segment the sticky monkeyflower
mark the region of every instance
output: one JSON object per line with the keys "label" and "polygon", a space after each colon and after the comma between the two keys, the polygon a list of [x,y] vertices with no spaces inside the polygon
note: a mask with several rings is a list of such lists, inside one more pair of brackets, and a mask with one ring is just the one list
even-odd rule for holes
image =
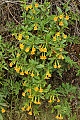
{"label": "sticky monkeyflower", "polygon": [[39,91],[41,93],[43,92],[43,88],[42,90],[41,85]]}
{"label": "sticky monkeyflower", "polygon": [[41,104],[39,97],[38,98],[37,104],[39,104],[37,105]]}
{"label": "sticky monkeyflower", "polygon": [[54,66],[53,64],[54,68],[57,68],[57,65],[55,60]]}
{"label": "sticky monkeyflower", "polygon": [[5,113],[6,111],[3,107],[1,110],[2,113]]}
{"label": "sticky monkeyflower", "polygon": [[53,41],[56,41],[56,36],[53,36]]}
{"label": "sticky monkeyflower", "polygon": [[28,46],[25,50],[25,52],[29,52],[30,48]]}
{"label": "sticky monkeyflower", "polygon": [[25,9],[26,9],[27,12],[29,9],[29,7],[27,5]]}
{"label": "sticky monkeyflower", "polygon": [[14,67],[14,69],[18,74],[20,70],[20,67],[16,67],[18,66]]}
{"label": "sticky monkeyflower", "polygon": [[37,92],[39,89],[40,88],[36,87],[33,89]]}
{"label": "sticky monkeyflower", "polygon": [[25,111],[25,107],[22,107],[21,110],[24,111]]}
{"label": "sticky monkeyflower", "polygon": [[59,62],[57,68],[61,68],[61,64],[60,66]]}
{"label": "sticky monkeyflower", "polygon": [[13,63],[11,61],[9,65],[11,68],[13,65]]}
{"label": "sticky monkeyflower", "polygon": [[58,19],[58,17],[56,16],[52,19],[56,22]]}
{"label": "sticky monkeyflower", "polygon": [[53,99],[52,101],[52,96],[50,96],[50,100],[47,102],[52,103]]}
{"label": "sticky monkeyflower", "polygon": [[57,37],[60,36],[60,32],[57,32],[56,35]]}
{"label": "sticky monkeyflower", "polygon": [[38,28],[38,26],[36,24],[34,27],[34,30],[37,30]]}
{"label": "sticky monkeyflower", "polygon": [[63,26],[64,25],[62,21],[60,23],[59,21],[59,26]]}
{"label": "sticky monkeyflower", "polygon": [[67,37],[67,35],[63,34],[63,38],[66,39]]}
{"label": "sticky monkeyflower", "polygon": [[22,48],[23,50],[24,46],[21,42],[19,46],[21,50]]}
{"label": "sticky monkeyflower", "polygon": [[26,86],[26,82],[23,82],[22,85],[25,86]]}
{"label": "sticky monkeyflower", "polygon": [[59,120],[62,120],[63,118],[61,114],[59,116],[58,114],[55,118]]}
{"label": "sticky monkeyflower", "polygon": [[60,17],[59,18],[61,19],[65,16],[62,14],[58,16]]}
{"label": "sticky monkeyflower", "polygon": [[62,59],[63,61],[64,58],[62,54],[59,54],[58,57],[58,59]]}
{"label": "sticky monkeyflower", "polygon": [[29,5],[28,8],[31,9],[32,9],[32,5]]}
{"label": "sticky monkeyflower", "polygon": [[45,60],[48,58],[46,56],[42,54],[40,57],[40,59]]}
{"label": "sticky monkeyflower", "polygon": [[21,73],[20,71],[20,75],[24,75],[24,74],[23,70]]}
{"label": "sticky monkeyflower", "polygon": [[57,102],[60,102],[60,99],[58,97]]}
{"label": "sticky monkeyflower", "polygon": [[31,77],[34,77],[34,74],[32,70]]}
{"label": "sticky monkeyflower", "polygon": [[19,34],[18,36],[18,40],[21,40],[22,38],[22,34]]}
{"label": "sticky monkeyflower", "polygon": [[39,4],[37,3],[35,3],[35,7],[38,8]]}
{"label": "sticky monkeyflower", "polygon": [[30,115],[32,115],[32,111],[31,111],[27,113]]}
{"label": "sticky monkeyflower", "polygon": [[36,48],[34,48],[34,45],[32,48],[31,55],[34,55],[35,54]]}
{"label": "sticky monkeyflower", "polygon": [[25,71],[25,74],[28,75],[30,73],[27,71]]}
{"label": "sticky monkeyflower", "polygon": [[26,97],[24,96],[26,95],[25,92],[22,92],[22,96]]}
{"label": "sticky monkeyflower", "polygon": [[67,14],[65,18],[67,20],[69,20],[69,16]]}
{"label": "sticky monkeyflower", "polygon": [[45,78],[49,79],[51,77],[51,73],[50,75],[49,71],[46,72],[46,77]]}

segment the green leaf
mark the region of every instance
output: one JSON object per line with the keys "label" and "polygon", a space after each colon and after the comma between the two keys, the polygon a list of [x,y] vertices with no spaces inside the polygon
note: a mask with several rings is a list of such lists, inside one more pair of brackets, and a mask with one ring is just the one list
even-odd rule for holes
{"label": "green leaf", "polygon": [[40,65],[35,66],[38,68],[44,68],[44,65],[40,64]]}
{"label": "green leaf", "polygon": [[3,118],[1,114],[0,115],[0,120],[3,120]]}
{"label": "green leaf", "polygon": [[57,9],[60,15],[61,13],[62,15],[62,11],[60,7],[57,7]]}

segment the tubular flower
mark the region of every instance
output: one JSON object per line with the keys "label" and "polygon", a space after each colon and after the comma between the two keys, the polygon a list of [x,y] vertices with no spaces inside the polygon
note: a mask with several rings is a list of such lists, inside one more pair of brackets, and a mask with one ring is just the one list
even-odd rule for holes
{"label": "tubular flower", "polygon": [[39,4],[37,3],[36,2],[35,7],[38,8]]}
{"label": "tubular flower", "polygon": [[33,89],[37,92],[39,89],[40,88],[36,87]]}
{"label": "tubular flower", "polygon": [[32,48],[31,55],[34,55],[35,54],[36,48],[34,48],[34,45]]}
{"label": "tubular flower", "polygon": [[60,24],[58,25],[63,26],[63,22],[62,21],[58,23]]}
{"label": "tubular flower", "polygon": [[34,77],[34,73],[32,71],[31,76],[32,77]]}
{"label": "tubular flower", "polygon": [[63,61],[64,58],[62,54],[61,53],[58,57],[58,59],[62,59]]}
{"label": "tubular flower", "polygon": [[31,111],[27,113],[30,115],[32,115],[32,111]]}
{"label": "tubular flower", "polygon": [[42,90],[41,85],[39,91],[41,93],[43,92],[43,88]]}
{"label": "tubular flower", "polygon": [[22,96],[26,97],[25,96],[25,92],[22,92]]}
{"label": "tubular flower", "polygon": [[19,47],[21,48],[19,49],[23,49],[24,47],[24,45],[20,43]]}
{"label": "tubular flower", "polygon": [[15,70],[18,74],[20,70],[20,67],[16,67],[18,66],[14,67]]}
{"label": "tubular flower", "polygon": [[65,18],[67,20],[69,20],[69,16],[67,14]]}
{"label": "tubular flower", "polygon": [[67,35],[63,34],[63,38],[66,39],[67,37]]}
{"label": "tubular flower", "polygon": [[57,68],[56,62],[55,60],[54,68]]}
{"label": "tubular flower", "polygon": [[29,7],[27,5],[26,10],[27,12],[29,8]]}
{"label": "tubular flower", "polygon": [[29,48],[30,49],[28,46],[25,50],[25,52],[29,52]]}
{"label": "tubular flower", "polygon": [[28,71],[25,71],[25,74],[28,75]]}
{"label": "tubular flower", "polygon": [[53,36],[53,41],[56,41],[56,36]]}
{"label": "tubular flower", "polygon": [[13,63],[12,62],[8,65],[11,67],[12,67]]}
{"label": "tubular flower", "polygon": [[43,56],[40,56],[40,59],[44,60],[47,59],[45,55],[41,55]]}
{"label": "tubular flower", "polygon": [[28,8],[31,9],[32,9],[32,5],[29,5]]}
{"label": "tubular flower", "polygon": [[38,105],[41,104],[40,99],[39,101],[39,96],[38,99],[37,103]]}
{"label": "tubular flower", "polygon": [[18,40],[21,40],[22,38],[22,34],[19,34],[18,36]]}
{"label": "tubular flower", "polygon": [[31,89],[28,89],[27,92],[31,93]]}
{"label": "tubular flower", "polygon": [[50,96],[50,100],[47,102],[52,103],[52,96]]}
{"label": "tubular flower", "polygon": [[21,111],[25,111],[25,107],[20,108],[23,110]]}
{"label": "tubular flower", "polygon": [[50,75],[49,71],[47,71],[45,79],[49,79],[50,76],[51,78],[51,73]]}
{"label": "tubular flower", "polygon": [[64,119],[63,118],[61,114],[59,116],[58,114],[55,118],[60,120]]}
{"label": "tubular flower", "polygon": [[64,18],[63,17],[63,14],[59,16],[60,19]]}
{"label": "tubular flower", "polygon": [[58,17],[56,15],[53,20],[56,22],[58,19]]}
{"label": "tubular flower", "polygon": [[57,37],[60,36],[60,32],[57,32],[56,35]]}
{"label": "tubular flower", "polygon": [[24,74],[23,70],[21,73],[20,71],[20,75],[24,75]]}
{"label": "tubular flower", "polygon": [[29,111],[31,108],[29,105],[26,109],[26,111]]}
{"label": "tubular flower", "polygon": [[35,98],[34,103],[37,104],[36,97]]}
{"label": "tubular flower", "polygon": [[58,97],[57,102],[60,102],[60,99]]}
{"label": "tubular flower", "polygon": [[6,111],[3,107],[1,110],[2,113],[5,113]]}

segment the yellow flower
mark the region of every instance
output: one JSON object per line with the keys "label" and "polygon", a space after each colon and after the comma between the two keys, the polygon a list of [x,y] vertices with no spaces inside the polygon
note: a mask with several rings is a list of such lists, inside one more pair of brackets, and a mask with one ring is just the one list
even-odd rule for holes
{"label": "yellow flower", "polygon": [[29,95],[28,98],[33,98],[33,96],[31,95]]}
{"label": "yellow flower", "polygon": [[25,74],[28,75],[28,71],[25,71]]}
{"label": "yellow flower", "polygon": [[52,103],[52,98],[51,100],[52,96],[50,96],[50,100],[47,102]]}
{"label": "yellow flower", "polygon": [[22,92],[22,96],[26,97],[25,96],[25,92]]}
{"label": "yellow flower", "polygon": [[57,68],[56,62],[55,60],[54,68]]}
{"label": "yellow flower", "polygon": [[43,92],[43,88],[42,90],[41,86],[39,92],[42,93]]}
{"label": "yellow flower", "polygon": [[29,48],[30,49],[28,46],[25,50],[27,52],[29,52]]}
{"label": "yellow flower", "polygon": [[31,93],[31,89],[28,89],[27,92]]}
{"label": "yellow flower", "polygon": [[25,107],[20,108],[23,110],[21,111],[25,111]]}
{"label": "yellow flower", "polygon": [[26,82],[22,83],[24,85],[22,86],[26,86]]}
{"label": "yellow flower", "polygon": [[36,51],[36,47],[35,49],[33,45],[32,50],[34,52]]}
{"label": "yellow flower", "polygon": [[26,111],[29,111],[31,108],[29,105],[26,109]]}
{"label": "yellow flower", "polygon": [[58,17],[56,15],[53,20],[56,22],[58,19]]}
{"label": "yellow flower", "polygon": [[32,115],[32,111],[31,111],[27,113],[30,115]]}
{"label": "yellow flower", "polygon": [[36,53],[33,51],[31,51],[31,55],[34,55]]}
{"label": "yellow flower", "polygon": [[32,9],[32,5],[29,5],[28,8]]}
{"label": "yellow flower", "polygon": [[59,118],[58,114],[55,118],[58,119],[59,119]]}
{"label": "yellow flower", "polygon": [[67,20],[69,20],[69,16],[67,14],[65,18]]}
{"label": "yellow flower", "polygon": [[18,52],[16,56],[19,57],[20,55]]}
{"label": "yellow flower", "polygon": [[47,59],[45,55],[43,56],[44,55],[40,56],[40,59],[44,60]]}
{"label": "yellow flower", "polygon": [[19,46],[21,50],[22,48],[23,50],[24,46],[21,42]]}
{"label": "yellow flower", "polygon": [[29,7],[27,5],[26,10],[27,12],[29,8]]}
{"label": "yellow flower", "polygon": [[48,70],[46,74],[47,77],[51,77],[51,75]]}
{"label": "yellow flower", "polygon": [[34,30],[37,30],[38,29],[37,26],[34,26]]}
{"label": "yellow flower", "polygon": [[20,70],[20,67],[16,67],[18,66],[14,67],[14,69],[15,69],[18,74]]}
{"label": "yellow flower", "polygon": [[12,62],[8,65],[11,67],[12,67],[13,63]]}
{"label": "yellow flower", "polygon": [[60,115],[62,114],[58,115],[54,118],[61,120],[64,118]]}
{"label": "yellow flower", "polygon": [[43,52],[47,52],[47,48],[45,48],[47,47],[43,48]]}
{"label": "yellow flower", "polygon": [[63,26],[63,22],[62,21],[58,23],[60,24],[58,25]]}
{"label": "yellow flower", "polygon": [[4,108],[2,108],[1,111],[3,113],[5,113],[6,112]]}
{"label": "yellow flower", "polygon": [[56,36],[60,36],[60,32],[58,32],[57,31]]}
{"label": "yellow flower", "polygon": [[31,76],[32,77],[34,77],[34,73],[32,71]]}
{"label": "yellow flower", "polygon": [[39,4],[37,3],[36,2],[35,7],[38,8]]}
{"label": "yellow flower", "polygon": [[57,68],[60,68],[61,66],[62,65],[58,65]]}
{"label": "yellow flower", "polygon": [[22,38],[22,34],[19,34],[18,36],[18,40],[21,40]]}
{"label": "yellow flower", "polygon": [[40,88],[36,87],[33,89],[37,92],[39,89]]}
{"label": "yellow flower", "polygon": [[53,41],[56,41],[56,36],[54,36],[53,39]]}
{"label": "yellow flower", "polygon": [[20,71],[20,75],[24,75],[24,74],[23,70],[21,73]]}
{"label": "yellow flower", "polygon": [[63,34],[63,38],[66,39],[67,37],[67,35]]}
{"label": "yellow flower", "polygon": [[59,16],[60,19],[64,18],[63,17],[63,14]]}
{"label": "yellow flower", "polygon": [[58,57],[58,59],[62,59],[63,61],[64,58],[62,54],[61,53]]}
{"label": "yellow flower", "polygon": [[57,102],[60,102],[60,99],[58,97]]}
{"label": "yellow flower", "polygon": [[61,47],[59,51],[63,51],[63,47],[62,49]]}

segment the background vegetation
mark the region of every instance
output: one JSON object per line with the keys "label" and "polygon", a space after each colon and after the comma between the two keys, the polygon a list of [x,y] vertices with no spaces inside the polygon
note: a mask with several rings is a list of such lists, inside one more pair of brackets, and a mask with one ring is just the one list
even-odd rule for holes
{"label": "background vegetation", "polygon": [[[58,119],[69,120],[80,120],[80,28],[80,2],[77,0],[76,1],[72,0],[48,0],[50,1],[44,0],[38,0],[34,1],[30,0],[23,0],[19,1],[11,0],[0,1],[0,120],[40,120],[54,120]],[[60,36],[59,33],[57,33],[60,32]]]}

